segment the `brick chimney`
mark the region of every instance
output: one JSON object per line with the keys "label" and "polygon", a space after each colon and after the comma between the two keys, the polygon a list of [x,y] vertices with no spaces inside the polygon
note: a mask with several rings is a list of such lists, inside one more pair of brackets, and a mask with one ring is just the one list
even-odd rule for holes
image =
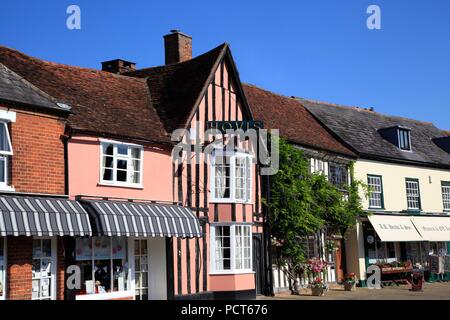
{"label": "brick chimney", "polygon": [[124,73],[129,71],[133,71],[136,70],[136,63],[120,59],[116,59],[110,61],[102,62],[102,71],[105,71],[118,74]]}
{"label": "brick chimney", "polygon": [[192,59],[192,37],[187,35],[183,33],[178,30],[171,30],[171,33],[164,36],[165,52],[165,64],[167,65],[181,62],[186,61]]}

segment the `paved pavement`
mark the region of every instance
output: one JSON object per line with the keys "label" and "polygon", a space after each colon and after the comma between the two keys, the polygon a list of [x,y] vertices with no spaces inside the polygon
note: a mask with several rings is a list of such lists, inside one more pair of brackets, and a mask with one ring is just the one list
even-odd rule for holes
{"label": "paved pavement", "polygon": [[409,285],[392,286],[388,286],[378,290],[372,290],[365,288],[356,288],[356,291],[348,292],[344,291],[343,288],[334,288],[327,291],[323,297],[317,297],[311,296],[310,290],[304,289],[299,296],[294,296],[289,293],[282,293],[278,294],[274,297],[265,297],[263,296],[256,298],[260,300],[341,300],[450,300],[450,282],[442,282],[438,283],[425,283],[424,285],[423,292],[412,292]]}

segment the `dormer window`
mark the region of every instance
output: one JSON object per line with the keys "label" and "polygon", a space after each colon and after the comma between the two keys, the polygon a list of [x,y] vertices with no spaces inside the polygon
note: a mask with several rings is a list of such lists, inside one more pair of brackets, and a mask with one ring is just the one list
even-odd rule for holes
{"label": "dormer window", "polygon": [[402,150],[407,151],[411,151],[411,147],[410,130],[408,129],[398,128],[398,134],[399,148]]}

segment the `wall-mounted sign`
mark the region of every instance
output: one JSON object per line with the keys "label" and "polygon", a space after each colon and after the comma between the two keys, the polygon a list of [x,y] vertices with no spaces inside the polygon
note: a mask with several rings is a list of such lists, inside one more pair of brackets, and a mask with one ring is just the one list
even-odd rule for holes
{"label": "wall-mounted sign", "polygon": [[241,130],[246,131],[252,129],[256,130],[261,129],[263,129],[263,122],[261,121],[208,121],[207,125],[208,129],[216,129],[222,132],[222,133],[226,133],[227,130]]}
{"label": "wall-mounted sign", "polygon": [[374,243],[375,239],[376,238],[372,235],[368,235],[367,238],[367,243],[372,244]]}

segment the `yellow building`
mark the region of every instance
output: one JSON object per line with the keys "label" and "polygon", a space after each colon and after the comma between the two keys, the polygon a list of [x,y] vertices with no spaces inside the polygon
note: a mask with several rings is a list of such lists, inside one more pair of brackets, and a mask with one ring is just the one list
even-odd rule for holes
{"label": "yellow building", "polygon": [[358,218],[357,225],[347,233],[346,242],[346,271],[355,273],[361,284],[365,285],[367,266],[375,264],[381,268],[382,281],[403,281],[406,275],[414,268],[422,269],[427,280],[448,279],[450,268],[450,246],[448,242],[450,238],[450,206],[450,137],[448,133],[437,128],[431,123],[380,114],[370,109],[338,106],[305,100],[301,100],[307,109],[340,140],[358,155],[354,168],[354,178],[364,183],[369,188],[366,192],[360,190],[365,214]]}

